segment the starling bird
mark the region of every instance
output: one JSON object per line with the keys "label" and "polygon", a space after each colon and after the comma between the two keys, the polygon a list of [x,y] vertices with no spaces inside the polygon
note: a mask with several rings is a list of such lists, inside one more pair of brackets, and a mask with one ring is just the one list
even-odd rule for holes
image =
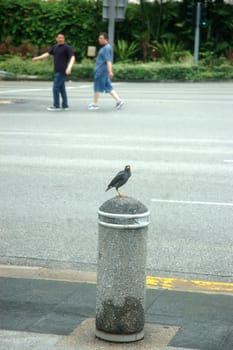
{"label": "starling bird", "polygon": [[115,187],[115,188],[117,192],[119,197],[126,197],[125,195],[119,192],[118,188],[124,185],[128,180],[131,175],[130,165],[126,165],[124,170],[119,172],[112,180],[108,186],[106,190],[107,191],[112,188]]}

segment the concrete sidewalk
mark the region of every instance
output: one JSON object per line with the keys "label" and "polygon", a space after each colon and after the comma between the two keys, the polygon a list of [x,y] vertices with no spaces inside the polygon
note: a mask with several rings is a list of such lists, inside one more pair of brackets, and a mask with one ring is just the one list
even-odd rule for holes
{"label": "concrete sidewalk", "polygon": [[[85,273],[80,273],[80,281],[64,280],[55,280],[51,273],[51,279],[35,278],[30,274],[26,277],[15,278],[10,274],[1,274],[0,281],[0,349],[5,350],[56,350],[62,349],[91,350],[127,349],[160,350],[194,349],[201,350],[233,350],[233,293],[224,294],[192,292],[186,290],[182,291],[147,288],[146,301],[146,313],[145,336],[144,340],[135,343],[123,344],[115,344],[95,339],[95,300],[96,286],[88,274],[87,283],[85,279]],[[27,268],[25,268],[25,275],[27,275]]]}

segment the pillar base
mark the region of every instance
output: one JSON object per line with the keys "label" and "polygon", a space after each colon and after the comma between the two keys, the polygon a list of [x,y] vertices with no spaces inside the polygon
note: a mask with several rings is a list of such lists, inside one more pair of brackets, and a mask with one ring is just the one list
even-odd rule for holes
{"label": "pillar base", "polygon": [[144,330],[141,331],[141,332],[130,334],[113,334],[109,333],[96,329],[96,330],[95,334],[97,338],[111,342],[122,343],[126,343],[139,341],[143,339],[144,337]]}

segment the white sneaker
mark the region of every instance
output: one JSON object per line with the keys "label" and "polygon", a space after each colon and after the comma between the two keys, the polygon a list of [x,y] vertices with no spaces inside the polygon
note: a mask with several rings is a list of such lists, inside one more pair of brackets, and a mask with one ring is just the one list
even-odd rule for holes
{"label": "white sneaker", "polygon": [[98,110],[99,108],[99,106],[92,103],[88,105],[88,110]]}
{"label": "white sneaker", "polygon": [[53,106],[49,107],[48,106],[47,110],[52,111],[61,111],[61,108]]}
{"label": "white sneaker", "polygon": [[124,101],[122,100],[118,102],[117,102],[115,106],[115,107],[118,111],[124,104]]}

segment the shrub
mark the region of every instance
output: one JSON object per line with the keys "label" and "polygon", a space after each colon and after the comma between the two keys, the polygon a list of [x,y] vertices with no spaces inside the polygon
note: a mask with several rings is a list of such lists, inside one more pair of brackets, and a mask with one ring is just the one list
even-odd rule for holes
{"label": "shrub", "polygon": [[119,40],[116,43],[115,47],[114,45],[114,51],[116,55],[116,61],[120,61],[122,62],[129,61],[135,54],[138,50],[138,46],[136,42],[134,41],[130,43],[130,45],[124,40]]}
{"label": "shrub", "polygon": [[6,56],[7,59],[3,60],[5,61],[0,61],[0,70],[6,71],[11,73],[15,75],[36,75],[40,77],[47,77],[47,79],[51,79],[53,72],[53,67],[52,58],[43,61],[33,62],[29,59],[23,59],[16,55],[14,56],[9,58],[9,56]]}
{"label": "shrub", "polygon": [[164,40],[160,43],[156,42],[153,43],[152,48],[154,49],[157,54],[158,58],[164,62],[168,63],[181,62],[188,56],[190,56],[190,54],[187,50],[183,50],[185,49],[181,43],[177,43],[173,41],[169,40]]}
{"label": "shrub", "polygon": [[[169,81],[173,80],[184,81],[226,80],[233,79],[233,64],[229,62],[221,65],[206,66],[202,64],[195,66],[191,64],[164,64],[157,62],[153,62],[145,64],[138,62],[132,63],[114,63],[114,74],[115,80],[130,81]],[[0,64],[0,70],[6,71],[18,76],[21,75],[36,75],[40,79],[44,79],[51,80],[53,77],[53,58],[51,57],[45,60],[34,62],[30,59],[21,59],[23,58],[17,55],[13,56],[6,55],[1,57]],[[93,75],[94,61],[90,59],[86,59],[81,62],[75,64],[72,71],[71,79],[76,80],[93,80]]]}

